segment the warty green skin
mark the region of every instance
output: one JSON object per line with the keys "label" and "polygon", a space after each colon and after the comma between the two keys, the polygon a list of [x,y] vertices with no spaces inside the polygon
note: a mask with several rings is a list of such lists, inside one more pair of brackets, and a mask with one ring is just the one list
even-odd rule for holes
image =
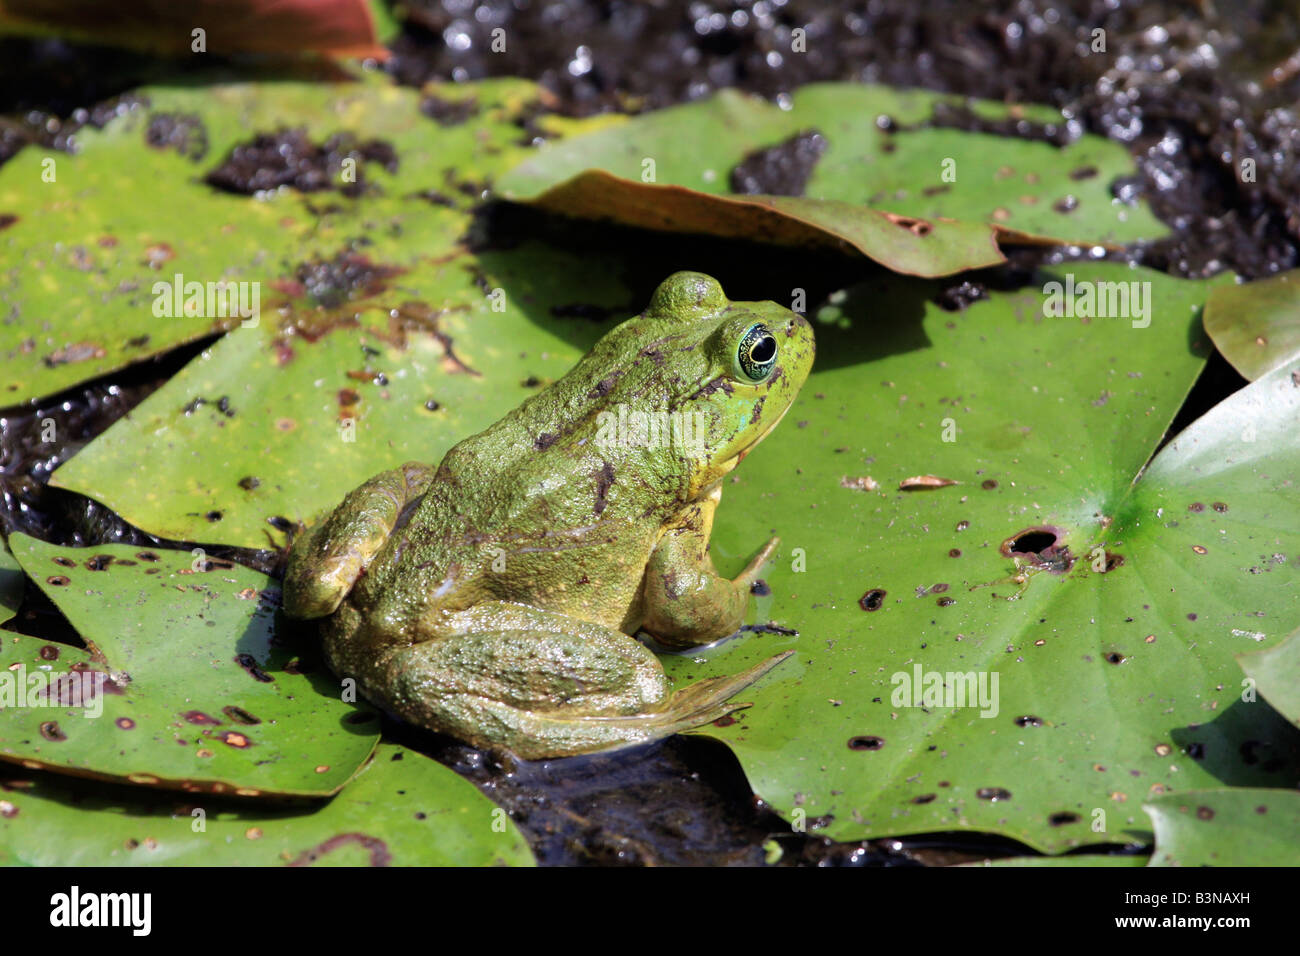
{"label": "warty green skin", "polygon": [[[683,648],[707,644],[735,632],[743,621],[751,586],[778,542],[771,540],[736,580],[723,579],[713,568],[707,545],[723,479],[784,415],[810,372],[814,353],[813,330],[802,317],[773,303],[728,302],[715,279],[686,271],[664,280],[646,311],[609,331],[571,371],[486,430],[455,445],[435,470],[414,462],[377,476],[349,494],[332,513],[293,542],[283,588],[289,615],[323,620],[326,658],[339,676],[355,678],[364,696],[416,725],[530,759],[571,755],[641,743],[710,722],[743,705],[729,700],[789,655],[783,653],[737,676],[700,681],[673,694],[655,654],[630,635],[643,631],[665,646]],[[620,405],[628,412],[699,414],[701,444],[685,449],[679,440],[608,442]],[[776,340],[775,364],[764,380],[754,383],[735,362],[743,334],[759,322]]]}

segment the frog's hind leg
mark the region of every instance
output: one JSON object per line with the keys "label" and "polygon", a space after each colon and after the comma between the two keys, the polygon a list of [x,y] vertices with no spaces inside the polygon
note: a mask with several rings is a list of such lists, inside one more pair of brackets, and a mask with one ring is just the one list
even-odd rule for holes
{"label": "frog's hind leg", "polygon": [[410,508],[430,486],[434,472],[427,466],[414,461],[377,475],[348,494],[337,508],[323,520],[301,534],[293,543],[287,561],[283,590],[285,611],[292,617],[306,619],[322,617],[335,612],[367,565],[409,513]]}
{"label": "frog's hind leg", "polygon": [[[532,627],[515,627],[443,637],[387,651],[361,683],[367,694],[410,722],[449,734],[481,747],[503,747],[526,759],[568,756],[648,742],[712,722],[748,704],[729,701],[789,655],[775,657],[737,675],[700,681],[672,695],[664,671],[653,653],[626,634],[598,625],[544,612]],[[563,622],[564,631],[549,629]]]}

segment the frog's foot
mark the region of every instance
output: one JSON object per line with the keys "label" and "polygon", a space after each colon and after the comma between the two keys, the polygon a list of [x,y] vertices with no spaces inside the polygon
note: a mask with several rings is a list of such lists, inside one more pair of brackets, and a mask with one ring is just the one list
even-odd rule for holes
{"label": "frog's foot", "polygon": [[352,491],[332,513],[302,534],[294,541],[288,557],[283,585],[284,609],[289,616],[306,619],[322,617],[333,613],[400,522],[409,515],[410,508],[429,487],[434,473],[428,466],[409,461],[402,467],[381,473]]}
{"label": "frog's foot", "polygon": [[[781,655],[737,675],[698,682],[670,696],[668,682],[656,657],[642,644],[616,630],[541,612],[548,619],[536,621],[534,627],[448,636],[387,651],[359,678],[367,696],[414,724],[451,735],[483,748],[505,748],[528,760],[609,750],[651,741],[709,723],[746,704],[728,702],[787,656]],[[568,626],[565,631],[550,630],[561,618]]]}

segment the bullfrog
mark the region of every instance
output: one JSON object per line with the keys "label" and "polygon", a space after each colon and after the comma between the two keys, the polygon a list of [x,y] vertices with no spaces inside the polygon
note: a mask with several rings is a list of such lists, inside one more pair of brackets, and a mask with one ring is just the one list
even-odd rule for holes
{"label": "bullfrog", "polygon": [[296,537],[287,556],[283,607],[291,617],[322,620],[326,661],[374,703],[415,725],[527,759],[559,757],[635,745],[706,724],[746,705],[732,699],[794,652],[781,653],[735,675],[701,680],[673,692],[657,655],[633,635],[646,634],[667,651],[713,644],[741,628],[752,586],[779,543],[770,539],[734,580],[716,573],[708,543],[724,480],[785,415],[814,363],[814,335],[806,319],[772,302],[729,302],[717,280],[698,272],[677,272],[659,284],[644,312],[614,327],[568,372],[490,427],[450,448],[436,468],[414,461],[377,475],[347,495],[335,510]]}

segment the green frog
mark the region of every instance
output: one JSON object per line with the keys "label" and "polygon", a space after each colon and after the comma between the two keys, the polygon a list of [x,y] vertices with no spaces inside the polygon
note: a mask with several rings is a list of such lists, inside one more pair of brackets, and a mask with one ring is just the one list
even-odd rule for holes
{"label": "green frog", "polygon": [[677,272],[658,286],[646,311],[612,329],[568,373],[486,430],[455,445],[436,468],[413,462],[378,475],[351,492],[332,513],[297,537],[290,550],[284,583],[284,609],[294,618],[322,618],[326,657],[337,675],[354,678],[366,698],[416,725],[533,760],[636,745],[711,722],[743,706],[731,699],[794,652],[782,653],[734,676],[702,680],[673,692],[657,656],[633,635],[644,633],[669,650],[708,645],[740,629],[752,586],[779,543],[773,537],[734,580],[716,573],[709,551],[710,534],[724,479],[785,415],[814,363],[814,335],[804,318],[772,302],[729,302],[717,280],[699,272]]}

